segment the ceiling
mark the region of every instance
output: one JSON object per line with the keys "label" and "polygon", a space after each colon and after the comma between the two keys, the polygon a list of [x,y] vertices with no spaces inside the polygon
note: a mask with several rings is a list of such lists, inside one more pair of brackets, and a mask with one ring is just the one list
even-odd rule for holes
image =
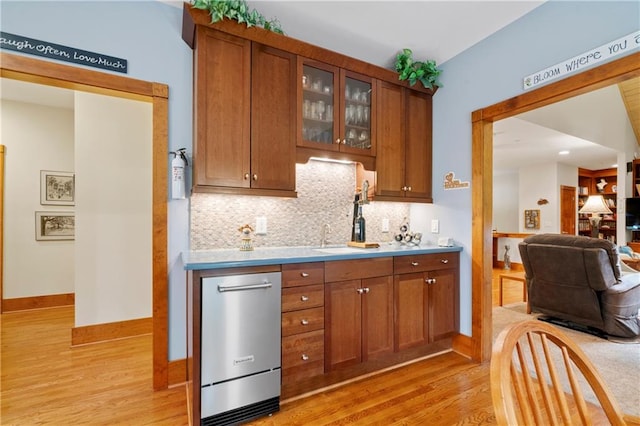
{"label": "ceiling", "polygon": [[[277,18],[287,35],[386,68],[391,68],[399,48],[412,48],[416,59],[433,59],[439,64],[460,53],[539,6],[542,1],[329,1],[298,0],[294,1],[248,1],[249,6],[257,9],[267,18]],[[617,86],[599,90],[597,95],[586,95],[495,123],[494,128],[494,167],[497,173],[513,170],[522,165],[556,161],[591,169],[607,168],[616,162],[617,154],[615,149],[603,147],[592,142],[601,142],[604,127],[614,127],[621,116],[628,117]],[[73,93],[67,90],[33,85],[2,79],[0,86],[0,97],[69,108],[73,107]],[[184,2],[169,0],[158,0],[179,8],[183,7]],[[558,157],[559,150],[570,150],[569,156]],[[640,93],[634,97],[640,99]]]}

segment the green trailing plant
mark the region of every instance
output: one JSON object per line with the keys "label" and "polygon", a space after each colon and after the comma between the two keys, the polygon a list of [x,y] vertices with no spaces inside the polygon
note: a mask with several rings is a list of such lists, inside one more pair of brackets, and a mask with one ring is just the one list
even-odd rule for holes
{"label": "green trailing plant", "polygon": [[411,50],[405,47],[396,57],[395,68],[399,75],[399,80],[408,80],[411,86],[415,85],[417,81],[420,81],[424,87],[432,90],[436,87],[442,87],[442,84],[440,83],[438,78],[441,72],[436,66],[436,62],[432,60],[427,60],[426,62],[416,61],[413,60],[413,54]]}
{"label": "green trailing plant", "polygon": [[191,0],[192,7],[208,11],[211,17],[211,22],[215,23],[225,19],[229,19],[234,20],[241,24],[245,24],[248,27],[257,26],[280,34],[284,34],[279,22],[277,19],[268,20],[259,12],[255,9],[251,9],[248,5],[245,0]]}

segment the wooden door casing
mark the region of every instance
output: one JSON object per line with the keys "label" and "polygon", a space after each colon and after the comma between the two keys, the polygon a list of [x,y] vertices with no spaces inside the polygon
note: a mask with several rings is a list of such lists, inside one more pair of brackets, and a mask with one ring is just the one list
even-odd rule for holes
{"label": "wooden door casing", "polygon": [[560,232],[563,234],[576,235],[576,210],[577,206],[576,199],[576,187],[568,186],[560,185]]}

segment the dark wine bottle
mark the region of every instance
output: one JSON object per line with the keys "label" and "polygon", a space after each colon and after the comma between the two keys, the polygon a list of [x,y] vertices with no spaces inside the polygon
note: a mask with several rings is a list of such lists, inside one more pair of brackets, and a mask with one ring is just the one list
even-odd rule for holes
{"label": "dark wine bottle", "polygon": [[358,206],[358,214],[355,225],[355,230],[356,242],[365,242],[366,238],[365,225],[365,220],[362,214],[362,206]]}

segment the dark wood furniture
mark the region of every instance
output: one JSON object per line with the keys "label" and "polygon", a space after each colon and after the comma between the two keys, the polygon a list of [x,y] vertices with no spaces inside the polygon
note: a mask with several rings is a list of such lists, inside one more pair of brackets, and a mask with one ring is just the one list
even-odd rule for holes
{"label": "dark wood furniture", "polygon": [[[617,168],[597,170],[590,170],[578,168],[578,210],[582,207],[587,200],[589,195],[602,195],[606,204],[613,214],[603,217],[600,223],[600,232],[603,238],[610,239],[615,243],[616,233],[617,191]],[[588,215],[580,214],[578,221],[578,235],[591,236],[591,226]],[[597,185],[603,178],[607,183],[603,190],[599,190]]]}

